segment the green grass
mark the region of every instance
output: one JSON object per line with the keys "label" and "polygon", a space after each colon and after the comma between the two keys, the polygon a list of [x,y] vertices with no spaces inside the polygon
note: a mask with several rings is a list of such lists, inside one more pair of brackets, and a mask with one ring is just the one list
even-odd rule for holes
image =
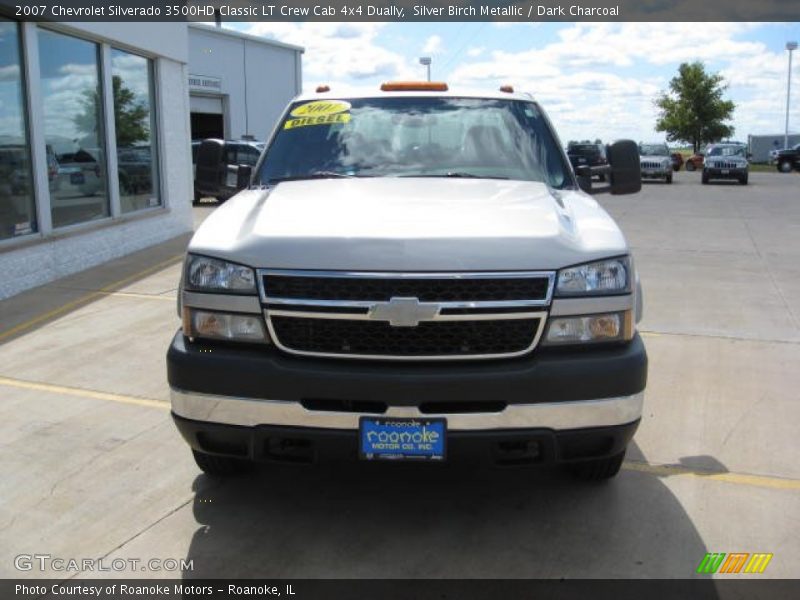
{"label": "green grass", "polygon": [[769,172],[779,174],[775,165],[763,164],[764,163],[756,164],[750,163],[750,172]]}

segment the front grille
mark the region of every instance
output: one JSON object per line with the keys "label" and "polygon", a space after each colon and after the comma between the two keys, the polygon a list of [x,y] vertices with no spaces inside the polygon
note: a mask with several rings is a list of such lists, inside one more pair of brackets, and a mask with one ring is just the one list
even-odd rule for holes
{"label": "front grille", "polygon": [[540,324],[538,318],[522,319],[459,321],[425,321],[414,327],[394,327],[385,322],[378,321],[272,316],[271,321],[274,332],[281,345],[296,351],[319,354],[401,357],[459,357],[479,355],[501,355],[521,353],[529,349],[533,344]]}
{"label": "front grille", "polygon": [[458,302],[544,300],[548,295],[550,279],[546,276],[524,277],[459,278],[455,277],[405,277],[401,278],[360,276],[356,277],[298,276],[268,274],[263,279],[265,294],[268,298],[338,301],[388,301],[395,297],[415,297],[421,302]]}
{"label": "front grille", "polygon": [[641,169],[652,170],[658,170],[662,168],[661,163],[653,161],[643,161],[640,163]]}
{"label": "front grille", "polygon": [[708,165],[712,168],[723,169],[735,169],[739,167],[738,163],[733,162],[723,161],[717,161],[710,165]]}

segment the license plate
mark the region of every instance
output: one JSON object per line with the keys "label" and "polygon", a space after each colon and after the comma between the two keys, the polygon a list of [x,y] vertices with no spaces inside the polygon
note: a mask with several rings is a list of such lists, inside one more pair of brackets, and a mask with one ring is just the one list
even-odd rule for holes
{"label": "license plate", "polygon": [[446,420],[441,418],[422,419],[418,418],[401,418],[361,417],[359,421],[359,435],[360,457],[365,460],[431,460],[444,461],[446,454]]}
{"label": "license plate", "polygon": [[722,175],[726,175],[730,173],[730,170],[728,169],[721,169],[721,173]]}
{"label": "license plate", "polygon": [[84,174],[80,172],[70,174],[70,183],[73,185],[83,185],[85,182],[85,178]]}

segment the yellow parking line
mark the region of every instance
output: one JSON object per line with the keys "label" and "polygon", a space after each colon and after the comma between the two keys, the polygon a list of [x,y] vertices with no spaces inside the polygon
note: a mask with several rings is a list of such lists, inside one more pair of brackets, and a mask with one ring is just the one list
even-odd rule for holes
{"label": "yellow parking line", "polygon": [[800,490],[800,480],[785,478],[728,472],[719,472],[696,469],[675,465],[661,465],[635,461],[625,461],[622,469],[655,475],[660,477],[677,476],[689,476],[734,484],[785,490]]}
{"label": "yellow parking line", "polygon": [[[694,469],[677,465],[654,464],[628,460],[623,465],[624,470],[644,473],[661,477],[678,476],[688,476],[707,479],[731,484],[785,490],[800,490],[800,480],[795,479],[727,472],[719,472]],[[46,392],[147,407],[168,410],[170,406],[169,402],[145,398],[45,383],[33,382],[0,376],[0,386]]]}
{"label": "yellow parking line", "polygon": [[0,333],[0,340],[2,340],[66,312],[90,301],[98,297],[111,293],[114,288],[119,288],[130,282],[141,278],[170,266],[182,258],[184,254],[180,254],[119,280],[105,286],[99,290],[92,292],[33,318]]}
{"label": "yellow parking line", "polygon": [[115,297],[132,298],[163,301],[176,302],[175,296],[166,296],[153,294],[149,294],[126,292],[97,292],[107,296]]}
{"label": "yellow parking line", "polygon": [[138,397],[65,386],[27,381],[9,378],[0,376],[0,385],[22,389],[46,392],[120,403],[163,409],[169,409],[169,402]]}

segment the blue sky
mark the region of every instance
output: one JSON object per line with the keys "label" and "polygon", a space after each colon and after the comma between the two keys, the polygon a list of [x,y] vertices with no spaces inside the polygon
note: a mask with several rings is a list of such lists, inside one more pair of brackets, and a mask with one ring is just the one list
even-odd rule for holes
{"label": "blue sky", "polygon": [[[664,139],[653,128],[657,113],[652,103],[683,61],[702,60],[710,70],[722,73],[729,85],[728,96],[738,104],[733,123],[736,128],[735,139],[746,140],[748,134],[783,132],[786,96],[787,56],[785,41],[800,39],[800,23],[760,24],[736,23],[489,23],[258,23],[225,23],[239,30],[304,46],[303,75],[305,89],[313,89],[318,83],[328,83],[333,89],[375,88],[385,79],[424,78],[424,68],[418,64],[418,56],[431,55],[433,79],[448,81],[452,87],[493,88],[506,83],[533,94],[548,112],[564,142],[570,139],[630,137],[637,140]],[[800,52],[794,54],[791,130],[800,132]]]}

